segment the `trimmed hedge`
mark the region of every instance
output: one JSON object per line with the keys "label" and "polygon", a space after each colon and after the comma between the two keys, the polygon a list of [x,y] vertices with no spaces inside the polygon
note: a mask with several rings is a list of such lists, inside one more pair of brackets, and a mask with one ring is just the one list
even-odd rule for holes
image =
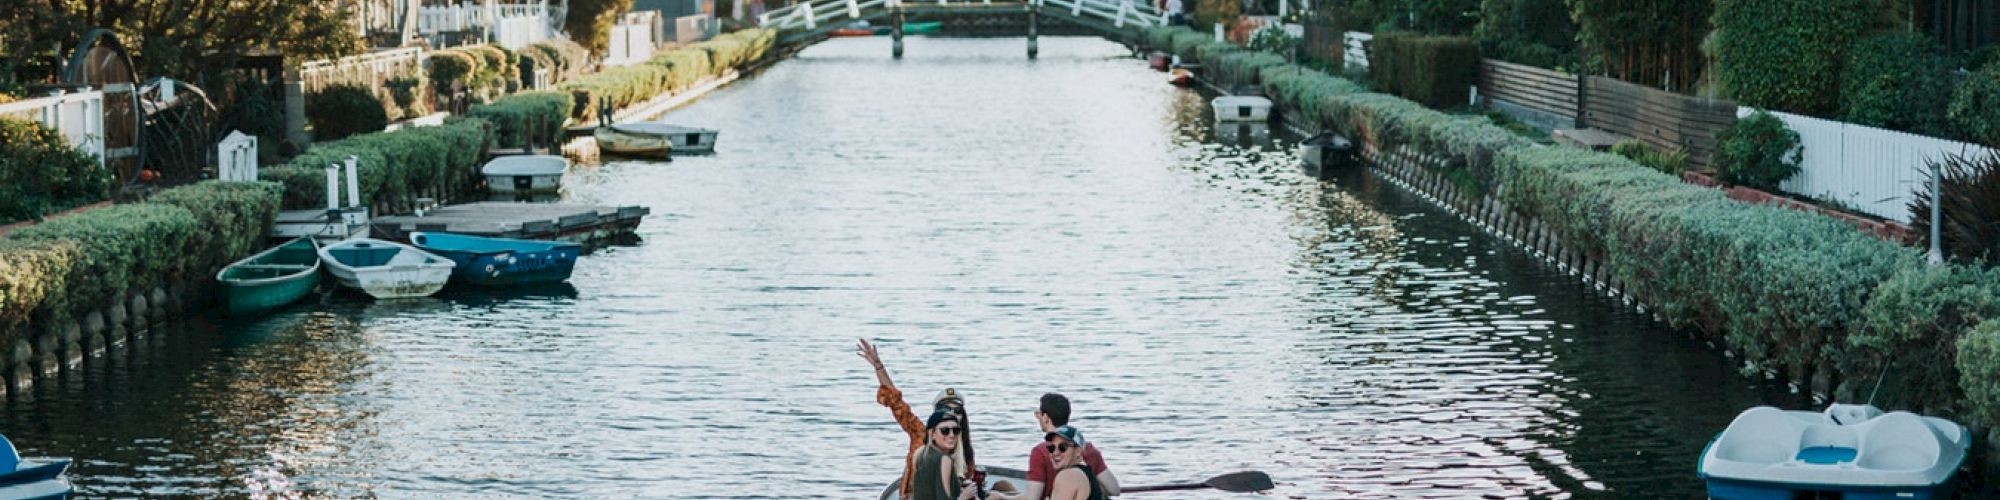
{"label": "trimmed hedge", "polygon": [[668,80],[670,87],[677,91],[686,89],[701,79],[715,73],[708,54],[704,51],[692,49],[676,49],[659,54],[653,57],[647,64],[667,68],[669,72]]}
{"label": "trimmed hedge", "polygon": [[62,287],[50,293],[43,302],[45,307],[59,318],[66,318],[70,307],[109,304],[131,287],[148,287],[184,276],[194,268],[188,249],[202,230],[193,213],[182,207],[151,202],[113,206],[49,220],[11,233],[12,239],[28,242],[74,242],[81,251]]}
{"label": "trimmed hedge", "polygon": [[1851,374],[1864,387],[1872,386],[1876,378],[1886,374],[1879,400],[1888,406],[1947,411],[1957,409],[1965,395],[1958,384],[1961,377],[1957,361],[1960,336],[1982,321],[2000,319],[2000,270],[1974,264],[1907,268],[1879,285],[1862,313],[1868,328],[1849,338],[1841,360],[1842,371]]}
{"label": "trimmed hedge", "polygon": [[565,39],[554,39],[529,45],[522,53],[536,59],[538,63],[547,62],[552,72],[552,81],[557,82],[566,81],[580,75],[589,64],[589,50],[575,42]]}
{"label": "trimmed hedge", "polygon": [[1715,0],[1712,59],[1720,82],[1727,95],[1742,105],[1819,116],[1832,116],[1839,102],[1839,78],[1853,40],[1870,32],[1880,13],[1870,0]]}
{"label": "trimmed hedge", "polygon": [[361,85],[341,84],[330,86],[307,97],[305,110],[308,119],[313,125],[314,138],[319,141],[336,140],[358,134],[376,132],[384,129],[388,122],[388,114],[384,103],[376,97],[372,89]]}
{"label": "trimmed hedge", "polygon": [[1957,126],[1968,139],[2000,149],[2000,64],[1990,64],[1973,74],[1957,91],[1948,109],[1948,116],[1952,123]]}
{"label": "trimmed hedge", "polygon": [[1982,422],[1990,425],[2000,421],[2000,319],[1984,321],[1964,334],[1957,344],[1958,351],[1955,362],[1960,377],[1958,383],[1964,389],[1966,402],[1975,422]]}
{"label": "trimmed hedge", "polygon": [[[497,145],[501,147],[524,147],[532,136],[546,140],[560,138],[565,121],[571,116],[574,103],[572,95],[560,92],[535,91],[509,95],[496,100],[490,104],[472,106],[468,112],[468,116],[485,120],[494,125]],[[541,129],[530,135],[531,127],[540,125]]]}
{"label": "trimmed hedge", "polygon": [[181,257],[192,260],[189,268],[196,270],[219,269],[236,260],[260,250],[279,211],[285,187],[275,182],[237,182],[205,181],[163,191],[149,198],[149,202],[177,206],[188,210],[200,222],[206,237],[190,238],[191,251]]}
{"label": "trimmed hedge", "polygon": [[1944,48],[1929,36],[1906,32],[1873,36],[1860,41],[1851,51],[1841,82],[1841,120],[1869,126],[1937,136],[1951,134],[1946,118],[1955,84],[1954,65],[1944,53]]}
{"label": "trimmed hedge", "polygon": [[668,68],[646,64],[632,66],[614,67],[558,85],[555,90],[571,94],[573,101],[571,116],[577,123],[593,123],[597,120],[600,100],[608,99],[615,109],[644,102],[669,90],[671,72]]}
{"label": "trimmed hedge", "polygon": [[1796,147],[1802,139],[1775,116],[1761,109],[1751,115],[1737,120],[1717,135],[1718,147],[1715,157],[1719,180],[1731,184],[1747,186],[1767,191],[1776,191],[1780,183],[1799,172],[1802,152]]}
{"label": "trimmed hedge", "polygon": [[99,165],[98,160],[71,146],[61,134],[36,122],[0,116],[0,223],[34,219],[74,207],[103,200],[109,196],[112,179],[110,171]]}
{"label": "trimmed hedge", "polygon": [[1469,105],[1469,88],[1476,83],[1480,62],[1479,48],[1476,41],[1468,37],[1424,36],[1406,32],[1390,32],[1377,35],[1369,44],[1368,51],[1371,82],[1384,92],[1406,97],[1430,107],[1448,109]]}
{"label": "trimmed hedge", "polygon": [[440,93],[449,94],[457,88],[472,88],[475,76],[482,70],[483,62],[478,56],[462,51],[450,49],[432,52],[428,57],[428,78]]}
{"label": "trimmed hedge", "polygon": [[776,31],[761,29],[742,30],[718,36],[710,40],[689,45],[690,49],[701,50],[709,53],[711,66],[718,68],[734,68],[763,57],[774,44],[776,37]]}
{"label": "trimmed hedge", "polygon": [[[0,238],[0,335],[11,335],[29,322],[37,311],[48,309],[60,299],[72,269],[82,257],[81,246],[74,241],[58,240],[25,241]],[[12,337],[0,337],[0,346],[11,347]]]}
{"label": "trimmed hedge", "polygon": [[572,95],[571,120],[577,123],[589,123],[597,120],[599,100],[608,98],[614,107],[620,108],[644,102],[666,92],[684,90],[703,78],[718,75],[764,57],[775,42],[775,32],[767,29],[749,29],[726,34],[711,40],[658,55],[644,64],[611,68],[558,85],[555,90]]}
{"label": "trimmed hedge", "polygon": [[371,207],[409,207],[422,192],[442,191],[447,194],[465,191],[478,183],[478,166],[493,135],[492,125],[478,118],[451,119],[441,126],[407,128],[394,132],[367,134],[332,142],[315,144],[312,149],[282,165],[262,168],[260,176],[285,185],[283,207],[293,209],[323,208],[325,204],[325,165],[343,162],[348,155],[359,157],[358,174],[363,202]]}

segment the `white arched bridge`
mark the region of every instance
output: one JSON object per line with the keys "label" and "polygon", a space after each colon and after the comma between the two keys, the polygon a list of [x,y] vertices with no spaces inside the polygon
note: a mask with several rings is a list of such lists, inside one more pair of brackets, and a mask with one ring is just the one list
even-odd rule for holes
{"label": "white arched bridge", "polygon": [[1168,14],[1153,6],[1149,0],[1028,0],[1024,1],[962,0],[808,0],[786,7],[765,12],[759,19],[763,27],[778,29],[785,41],[800,41],[826,36],[832,31],[862,21],[887,20],[895,57],[901,57],[904,22],[909,19],[941,20],[955,18],[990,19],[1025,19],[1025,34],[1028,38],[1028,55],[1033,58],[1037,51],[1036,42],[1041,17],[1046,16],[1079,26],[1115,35],[1129,26],[1163,26],[1169,22]]}

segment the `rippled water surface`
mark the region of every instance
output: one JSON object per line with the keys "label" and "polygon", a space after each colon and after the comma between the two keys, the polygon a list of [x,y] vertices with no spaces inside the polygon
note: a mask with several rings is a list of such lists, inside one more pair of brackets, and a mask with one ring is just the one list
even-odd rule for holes
{"label": "rippled water surface", "polygon": [[251,483],[280,482],[318,496],[871,498],[901,468],[904,439],[874,397],[870,368],[851,352],[856,336],[878,339],[892,375],[920,402],[947,384],[969,393],[980,462],[1025,467],[1036,396],[1053,389],[1072,396],[1082,426],[1127,485],[1186,481],[1246,468],[1270,472],[1283,498],[1698,496],[1693,463],[1704,442],[1742,408],[1762,402],[1804,406],[1780,387],[1736,376],[1724,359],[1363,171],[1320,184],[1302,177],[1273,131],[1211,127],[1203,95],[1175,89],[1116,44],[1089,38],[1044,38],[1040,60],[1025,60],[1023,39],[914,39],[904,60],[890,60],[887,39],[834,39],[668,115],[671,121],[723,129],[717,155],[582,167],[568,179],[571,201],[652,206],[640,243],[587,256],[570,285],[500,295],[453,293],[434,299],[378,303],[336,293],[251,324],[192,319],[167,328],[147,344],[7,404],[0,426],[29,452],[79,457],[73,479],[92,496],[248,496]]}

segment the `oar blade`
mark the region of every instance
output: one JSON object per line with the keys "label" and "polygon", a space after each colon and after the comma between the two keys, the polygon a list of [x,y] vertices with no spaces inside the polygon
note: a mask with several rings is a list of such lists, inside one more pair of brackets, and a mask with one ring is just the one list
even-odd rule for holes
{"label": "oar blade", "polygon": [[1219,476],[1208,479],[1204,484],[1216,489],[1229,492],[1256,492],[1274,489],[1275,485],[1267,474],[1260,471],[1244,471]]}

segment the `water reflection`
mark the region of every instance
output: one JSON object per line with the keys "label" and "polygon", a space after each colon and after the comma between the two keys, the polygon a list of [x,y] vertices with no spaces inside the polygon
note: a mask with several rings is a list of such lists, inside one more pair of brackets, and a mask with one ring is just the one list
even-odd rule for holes
{"label": "water reflection", "polygon": [[1022,41],[912,38],[904,60],[890,60],[887,39],[834,39],[674,113],[673,120],[717,125],[730,137],[713,156],[578,165],[564,180],[567,202],[652,206],[637,245],[607,248],[581,260],[569,286],[515,291],[456,291],[419,301],[374,302],[339,293],[254,323],[193,323],[122,368],[39,389],[34,400],[10,403],[0,425],[29,451],[81,457],[75,480],[90,495],[242,496],[246,479],[280,474],[315,496],[851,498],[875,493],[901,469],[902,437],[872,398],[872,375],[847,352],[855,336],[877,338],[898,380],[915,396],[949,384],[971,395],[987,463],[1018,466],[1038,437],[1030,411],[1041,392],[1068,392],[1084,427],[1128,485],[1185,481],[1245,468],[1271,472],[1285,498],[1696,496],[1691,462],[1707,435],[1749,403],[1792,401],[1781,390],[1737,377],[1719,358],[1364,171],[1340,172],[1325,183],[1302,176],[1283,131],[1215,127],[1205,96],[1169,87],[1120,47],[1097,39],[1043,37],[1039,60],[1022,57]]}

